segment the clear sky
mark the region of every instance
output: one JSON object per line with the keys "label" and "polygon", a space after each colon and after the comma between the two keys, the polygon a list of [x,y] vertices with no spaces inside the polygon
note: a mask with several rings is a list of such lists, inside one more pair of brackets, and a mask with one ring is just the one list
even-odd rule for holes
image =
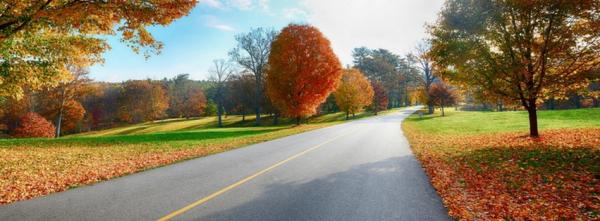
{"label": "clear sky", "polygon": [[351,52],[353,48],[363,46],[371,48],[384,48],[403,55],[413,50],[416,44],[426,36],[424,25],[435,21],[438,12],[443,4],[443,0],[267,0],[201,0],[189,15],[176,21],[167,27],[154,27],[150,29],[155,38],[163,42],[164,46],[161,54],[145,59],[143,55],[136,54],[119,41],[118,37],[109,37],[108,41],[112,49],[104,55],[105,63],[90,67],[91,77],[99,81],[117,82],[132,79],[156,79],[169,78],[182,73],[189,73],[192,79],[200,80],[208,77],[207,73],[214,59],[227,59],[227,54],[235,45],[234,36],[256,27],[274,28],[278,30],[290,23],[306,23],[317,26],[331,42],[333,49],[344,65],[351,64]]}

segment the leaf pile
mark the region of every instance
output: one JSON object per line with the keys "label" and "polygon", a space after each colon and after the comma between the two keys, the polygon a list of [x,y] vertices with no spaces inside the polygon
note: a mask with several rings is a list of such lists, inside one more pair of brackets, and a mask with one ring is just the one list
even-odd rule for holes
{"label": "leaf pile", "polygon": [[600,128],[547,130],[542,132],[542,137],[538,139],[530,139],[526,133],[512,132],[476,135],[455,135],[427,133],[409,124],[403,124],[405,132],[415,153],[422,163],[434,186],[442,198],[452,217],[464,220],[485,220],[498,219],[521,220],[600,220]]}

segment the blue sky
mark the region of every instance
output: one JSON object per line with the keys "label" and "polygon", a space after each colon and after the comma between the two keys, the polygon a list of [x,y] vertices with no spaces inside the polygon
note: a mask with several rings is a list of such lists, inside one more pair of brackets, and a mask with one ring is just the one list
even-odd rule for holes
{"label": "blue sky", "polygon": [[363,46],[388,49],[399,54],[405,54],[411,51],[422,38],[426,37],[424,24],[433,22],[442,4],[442,0],[279,0],[201,0],[189,15],[176,21],[167,27],[154,27],[150,29],[154,37],[164,43],[164,47],[160,55],[153,55],[147,60],[143,55],[137,54],[120,42],[118,37],[109,36],[108,41],[112,49],[104,54],[105,62],[90,68],[91,77],[99,81],[117,82],[132,79],[155,79],[170,78],[181,73],[189,73],[192,79],[202,80],[208,77],[207,73],[214,59],[227,58],[227,54],[235,45],[234,35],[246,32],[255,27],[261,27],[279,29],[290,23],[308,23],[318,27],[331,42],[334,50],[344,65],[351,63],[351,48]]}

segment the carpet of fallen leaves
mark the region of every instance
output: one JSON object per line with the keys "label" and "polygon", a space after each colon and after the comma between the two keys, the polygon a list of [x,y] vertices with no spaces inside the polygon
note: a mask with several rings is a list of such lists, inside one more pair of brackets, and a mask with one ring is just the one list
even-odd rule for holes
{"label": "carpet of fallen leaves", "polygon": [[313,125],[305,125],[259,135],[234,138],[201,144],[194,146],[173,148],[166,143],[114,144],[92,145],[79,144],[69,145],[17,146],[7,147],[0,147],[0,205],[66,190],[70,188],[93,183],[148,169],[173,163],[179,161],[194,158],[225,151],[245,145],[264,141],[323,127],[328,124],[317,124]]}
{"label": "carpet of fallen leaves", "polygon": [[429,134],[405,124],[404,129],[413,149],[426,171],[452,217],[464,220],[600,220],[600,128],[544,130],[539,139],[531,139],[524,133],[502,133],[475,135],[459,135]]}

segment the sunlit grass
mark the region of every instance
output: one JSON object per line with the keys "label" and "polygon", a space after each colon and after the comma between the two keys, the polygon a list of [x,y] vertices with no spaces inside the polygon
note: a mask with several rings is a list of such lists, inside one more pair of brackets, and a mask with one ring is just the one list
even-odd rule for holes
{"label": "sunlit grass", "polygon": [[[493,132],[529,131],[529,124],[527,112],[523,111],[492,112],[470,111],[458,111],[451,109],[446,109],[446,116],[441,118],[441,113],[438,109],[435,114],[422,116],[414,115],[405,121],[408,124],[413,124],[417,127],[429,133],[456,134],[475,134]],[[538,121],[540,129],[580,128],[593,127],[600,127],[600,108],[593,108],[589,109],[563,110],[546,110],[538,112]]]}

